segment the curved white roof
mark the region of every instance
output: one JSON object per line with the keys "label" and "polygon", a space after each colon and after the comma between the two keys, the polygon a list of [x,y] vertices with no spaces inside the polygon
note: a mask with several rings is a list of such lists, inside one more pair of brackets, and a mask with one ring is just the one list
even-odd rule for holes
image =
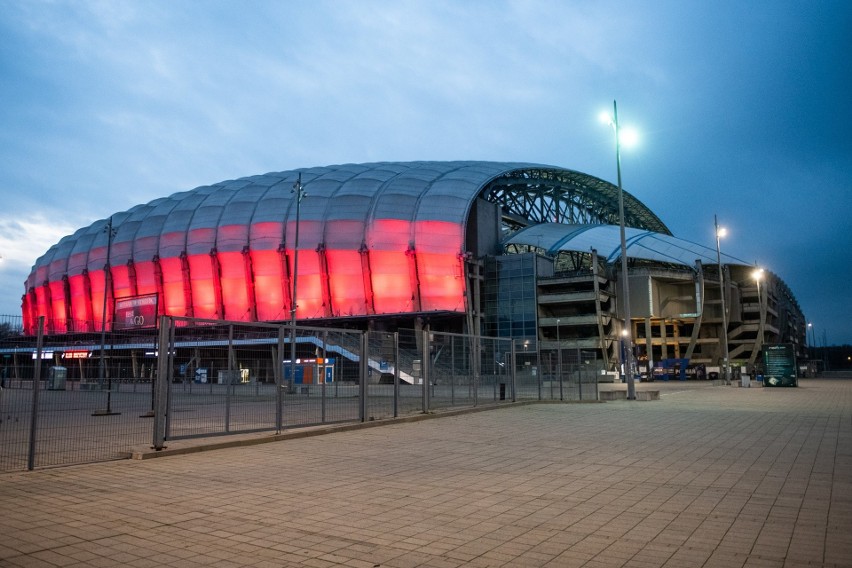
{"label": "curved white roof", "polygon": [[[621,250],[620,227],[615,225],[577,225],[554,223],[543,223],[524,228],[504,240],[504,245],[517,244],[537,247],[543,249],[549,254],[555,254],[560,251],[588,252],[593,249],[610,264],[620,259]],[[704,265],[717,263],[716,249],[668,235],[626,226],[625,233],[628,258],[631,258],[691,266],[699,259]],[[749,265],[749,263],[729,255],[721,254],[723,264]]]}

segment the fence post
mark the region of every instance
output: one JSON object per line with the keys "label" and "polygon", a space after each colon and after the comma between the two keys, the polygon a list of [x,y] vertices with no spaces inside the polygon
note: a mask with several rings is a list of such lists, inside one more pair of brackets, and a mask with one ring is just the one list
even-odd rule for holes
{"label": "fence post", "polygon": [[176,330],[177,326],[175,318],[170,318],[170,322],[167,345],[168,345],[167,358],[167,375],[166,380],[163,386],[165,410],[165,439],[169,439],[171,432],[170,428],[171,424],[170,420],[171,414],[171,394],[173,389],[174,379],[174,360],[176,353]]}
{"label": "fence post", "polygon": [[282,432],[283,414],[283,366],[284,338],[285,330],[284,326],[278,326],[277,350],[274,363],[275,367],[273,376],[275,380],[276,396],[276,433]]}
{"label": "fence post", "polygon": [[564,401],[563,376],[563,367],[562,352],[561,343],[558,342],[558,355],[557,360],[559,383],[560,401]]}
{"label": "fence post", "polygon": [[599,400],[599,388],[597,374],[595,374],[597,373],[593,374],[595,389],[595,400]]}
{"label": "fence post", "polygon": [[28,464],[27,469],[31,471],[34,469],[35,461],[38,408],[39,385],[40,381],[44,328],[45,316],[41,315],[38,319],[38,324],[36,354],[36,359],[34,367],[32,404],[31,415],[31,422],[28,453]]}
{"label": "fence post", "polygon": [[399,389],[400,385],[399,336],[399,332],[397,331],[393,333],[394,343],[393,349],[394,365],[394,375],[393,398],[393,416],[396,418],[399,414]]}
{"label": "fence post", "polygon": [[429,339],[430,333],[430,328],[428,324],[422,331],[421,375],[422,377],[422,413],[428,413],[429,409],[429,387],[431,368],[430,345]]}
{"label": "fence post", "polygon": [[510,340],[511,350],[511,366],[510,370],[511,376],[510,376],[512,391],[512,402],[517,402],[516,386],[516,347],[514,339]]}
{"label": "fence post", "polygon": [[[226,376],[226,397],[225,420],[224,430],[226,434],[230,432],[230,421],[231,399],[233,378],[232,375],[234,368],[233,361],[234,357],[233,350],[233,324],[228,324],[228,364]],[[210,380],[212,386],[213,377],[211,375]]]}
{"label": "fence post", "polygon": [[450,387],[450,402],[451,406],[455,406],[455,383],[456,375],[455,362],[456,364],[455,355],[455,347],[457,336],[450,336],[451,354],[450,356],[451,360]]}
{"label": "fence post", "polygon": [[360,397],[359,412],[359,416],[361,423],[367,420],[367,387],[369,363],[368,362],[368,340],[367,331],[361,333],[361,347],[359,370],[359,391]]}
{"label": "fence post", "polygon": [[543,389],[543,377],[542,366],[543,368],[541,357],[540,344],[538,340],[536,340],[535,363],[537,364],[532,368],[536,369],[538,396],[539,401],[543,400],[542,387]]}
{"label": "fence post", "polygon": [[153,448],[158,451],[164,448],[166,429],[167,400],[169,376],[170,346],[169,342],[172,320],[166,316],[161,316],[160,320],[157,356],[158,367],[156,377],[152,380],[156,380],[153,444]]}
{"label": "fence post", "polygon": [[327,381],[328,355],[327,351],[328,331],[323,331],[322,336],[322,356],[323,364],[318,366],[319,368],[319,379],[321,382],[321,423],[325,424],[326,420]]}

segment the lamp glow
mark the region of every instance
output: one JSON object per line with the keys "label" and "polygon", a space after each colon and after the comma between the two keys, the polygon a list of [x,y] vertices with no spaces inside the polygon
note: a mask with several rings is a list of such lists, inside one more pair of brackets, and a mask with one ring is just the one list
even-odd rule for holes
{"label": "lamp glow", "polygon": [[621,144],[628,147],[632,147],[638,145],[639,138],[638,131],[632,128],[625,128],[620,129],[619,133],[620,139]]}

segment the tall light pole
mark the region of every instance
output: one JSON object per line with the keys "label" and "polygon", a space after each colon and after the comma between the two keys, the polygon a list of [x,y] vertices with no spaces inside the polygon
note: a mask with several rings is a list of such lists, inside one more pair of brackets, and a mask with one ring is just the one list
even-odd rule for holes
{"label": "tall light pole", "polygon": [[716,214],[714,217],[714,224],[716,240],[717,263],[719,272],[719,281],[722,311],[722,334],[720,339],[722,343],[723,357],[723,377],[726,384],[730,384],[729,361],[729,354],[727,328],[727,311],[725,295],[724,274],[723,267],[721,262],[720,243],[720,238],[726,235],[726,229],[723,227],[719,227]]}
{"label": "tall light pole", "polygon": [[764,325],[764,319],[765,317],[763,295],[761,287],[761,282],[764,276],[764,269],[756,267],[752,274],[752,276],[756,283],[759,304],[760,332],[759,330],[761,340],[762,342],[762,336]]}
{"label": "tall light pole", "polygon": [[625,225],[624,202],[622,182],[620,152],[621,140],[621,132],[619,126],[616,101],[613,100],[613,114],[609,121],[614,130],[616,146],[617,178],[619,197],[619,209],[621,272],[622,288],[622,300],[625,329],[623,333],[625,346],[624,375],[626,375],[627,389],[627,399],[632,400],[636,399],[633,366],[633,353],[632,328],[630,304],[627,252],[625,232]]}
{"label": "tall light pole", "polygon": [[[99,370],[99,382],[100,388],[103,388],[105,373],[105,351],[108,296],[111,286],[111,245],[116,232],[113,226],[112,216],[103,230],[107,235],[107,244],[106,259],[104,267],[104,285],[102,309],[102,319],[100,359]],[[111,375],[107,387],[107,405],[105,411],[97,411],[92,413],[93,416],[102,416],[120,414],[111,410]]]}
{"label": "tall light pole", "polygon": [[756,267],[752,274],[757,286],[759,314],[759,321],[758,332],[755,347],[755,351],[762,348],[764,339],[766,312],[764,309],[763,297],[761,287],[761,281],[764,276],[764,269]]}
{"label": "tall light pole", "polygon": [[[816,328],[812,322],[808,322],[808,327],[811,331],[811,360],[816,360]],[[815,362],[814,367],[814,376],[816,376],[817,369],[818,365],[817,366]]]}
{"label": "tall light pole", "polygon": [[816,359],[816,349],[815,334],[815,330],[812,322],[808,322],[807,326],[811,333],[811,359]]}
{"label": "tall light pole", "polygon": [[298,270],[299,240],[300,216],[300,205],[302,200],[306,195],[301,180],[301,172],[300,172],[291,192],[296,194],[296,219],[294,249],[294,265],[292,279],[291,322],[291,362],[290,366],[291,370],[290,376],[287,387],[288,392],[292,392],[294,388],[296,368],[296,332],[297,310],[297,292]]}

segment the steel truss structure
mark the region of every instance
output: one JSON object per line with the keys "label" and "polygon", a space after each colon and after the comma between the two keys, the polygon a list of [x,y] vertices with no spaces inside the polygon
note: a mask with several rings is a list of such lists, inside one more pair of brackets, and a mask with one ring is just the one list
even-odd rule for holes
{"label": "steel truss structure", "polygon": [[[504,228],[509,232],[534,224],[548,222],[570,224],[619,224],[618,187],[593,176],[570,170],[555,168],[528,168],[512,170],[490,182],[483,190],[482,197],[488,201],[500,204],[502,209]],[[672,235],[670,231],[654,213],[628,192],[624,192],[626,226]]]}

